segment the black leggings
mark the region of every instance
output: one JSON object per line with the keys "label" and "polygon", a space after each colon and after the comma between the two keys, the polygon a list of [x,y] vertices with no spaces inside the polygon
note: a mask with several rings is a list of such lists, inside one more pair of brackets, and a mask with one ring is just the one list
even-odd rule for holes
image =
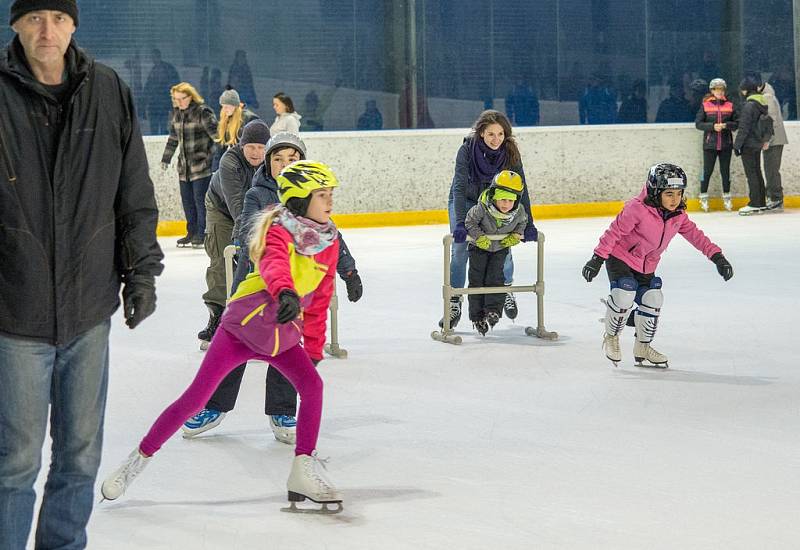
{"label": "black leggings", "polygon": [[720,171],[722,180],[723,192],[729,194],[731,185],[730,178],[730,168],[732,149],[725,149],[718,151],[714,149],[704,149],[703,153],[704,161],[704,171],[703,178],[701,182],[701,193],[707,193],[709,185],[710,178],[713,173],[716,160],[719,157]]}

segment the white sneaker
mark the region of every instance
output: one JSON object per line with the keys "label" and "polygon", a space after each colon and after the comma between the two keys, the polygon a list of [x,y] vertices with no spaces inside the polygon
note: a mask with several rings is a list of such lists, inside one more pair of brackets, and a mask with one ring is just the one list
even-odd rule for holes
{"label": "white sneaker", "polygon": [[723,201],[724,207],[726,211],[732,211],[732,198],[731,193],[723,193]]}
{"label": "white sneaker", "polygon": [[274,435],[275,439],[280,442],[290,445],[296,445],[296,417],[287,415],[268,415],[269,423]]}
{"label": "white sneaker", "polygon": [[121,465],[110,475],[105,479],[101,487],[101,493],[106,500],[114,500],[122,496],[138,474],[141,473],[152,458],[143,456],[137,447]]}
{"label": "white sneaker", "polygon": [[612,336],[605,332],[604,334],[603,348],[608,359],[616,363],[620,362],[622,358],[619,339],[619,335]]}
{"label": "white sneaker", "polygon": [[705,213],[709,211],[708,193],[700,193],[699,197],[701,210],[702,209]]}
{"label": "white sneaker", "polygon": [[342,498],[340,494],[326,475],[324,462],[319,459],[315,450],[311,455],[301,455],[295,456],[287,483],[290,502],[300,502],[306,498],[318,503],[332,503],[341,502]]}
{"label": "white sneaker", "polygon": [[650,343],[644,343],[637,340],[634,345],[634,355],[637,365],[644,366],[642,361],[647,361],[656,366],[666,366],[668,362],[668,357],[651,347]]}

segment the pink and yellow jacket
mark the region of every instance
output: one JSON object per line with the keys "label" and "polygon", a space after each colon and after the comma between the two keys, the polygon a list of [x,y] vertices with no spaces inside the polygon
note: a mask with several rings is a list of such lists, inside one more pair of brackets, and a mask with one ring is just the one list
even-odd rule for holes
{"label": "pink and yellow jacket", "polygon": [[676,234],[680,234],[691,244],[709,258],[721,250],[689,218],[684,210],[677,210],[664,218],[660,209],[647,205],[644,201],[647,196],[646,185],[638,196],[628,201],[623,208],[601,237],[598,245],[593,252],[599,256],[606,259],[611,255],[621,260],[634,271],[646,274],[654,273],[663,252]]}
{"label": "pink and yellow jacket", "polygon": [[[302,298],[310,295],[311,303],[303,309],[303,346],[310,357],[315,360],[322,359],[326,336],[327,312],[333,292],[334,277],[338,258],[339,242],[337,238],[330,246],[313,256],[305,256],[296,252],[292,236],[285,228],[275,223],[269,229],[266,236],[266,247],[258,268],[267,290],[276,301],[282,290],[293,290]],[[302,303],[308,303],[306,297]]]}

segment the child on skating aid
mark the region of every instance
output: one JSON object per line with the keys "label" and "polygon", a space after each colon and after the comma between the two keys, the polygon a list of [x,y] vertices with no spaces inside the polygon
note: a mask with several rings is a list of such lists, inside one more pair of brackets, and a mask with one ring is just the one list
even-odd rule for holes
{"label": "child on skating aid", "polygon": [[284,168],[278,177],[280,204],[268,206],[253,225],[249,246],[250,256],[256,269],[239,286],[228,305],[195,378],[183,394],[160,415],[139,445],[122,465],[103,482],[102,495],[111,501],[121,496],[165,442],[178,430],[186,419],[201,410],[222,379],[238,365],[252,359],[268,362],[287,377],[302,397],[297,420],[295,457],[287,484],[289,499],[292,503],[307,498],[319,503],[341,503],[341,497],[322,469],[315,451],[321,418],[323,383],[315,367],[322,358],[326,331],[327,311],[332,294],[338,254],[338,230],[331,220],[333,187],[339,186],[336,177],[326,165],[311,161],[298,161]]}
{"label": "child on skating aid", "polygon": [[605,330],[603,346],[608,359],[617,364],[621,359],[619,336],[632,313],[636,333],[634,356],[638,366],[668,367],[667,357],[651,347],[663,301],[661,278],[654,274],[661,256],[674,236],[680,234],[714,263],[720,275],[727,281],[733,276],[733,269],[718,247],[688,218],[684,196],[687,180],[685,172],[677,165],[662,162],[650,168],[645,185],[640,194],[629,201],[601,237],[592,257],[583,268],[582,275],[589,282],[596,276],[605,261],[611,288],[611,292],[606,301]]}
{"label": "child on skating aid", "polygon": [[[468,211],[465,221],[466,231],[473,241],[469,243],[469,264],[468,279],[470,288],[481,287],[501,287],[504,283],[503,266],[510,247],[520,243],[527,223],[528,218],[524,208],[520,207],[520,201],[524,186],[521,176],[514,171],[504,170],[495,175],[490,186],[480,196],[477,204]],[[483,336],[498,322],[503,310],[504,293],[496,294],[470,294],[468,298],[469,306],[469,317],[477,331]],[[501,240],[491,240],[488,235],[505,235]]]}

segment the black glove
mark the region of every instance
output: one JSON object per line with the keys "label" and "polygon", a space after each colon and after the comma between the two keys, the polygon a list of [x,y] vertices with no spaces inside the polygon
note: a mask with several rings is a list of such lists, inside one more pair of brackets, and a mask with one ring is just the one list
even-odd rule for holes
{"label": "black glove", "polygon": [[347,290],[348,299],[352,302],[357,302],[361,297],[363,293],[363,288],[361,279],[356,269],[354,269],[346,274],[344,278]]}
{"label": "black glove", "polygon": [[280,324],[284,324],[296,319],[300,312],[300,299],[294,291],[290,290],[282,290],[279,295],[279,307],[277,311],[276,321]]}
{"label": "black glove", "polygon": [[593,278],[597,276],[605,260],[605,259],[597,255],[598,254],[593,254],[592,258],[586,263],[582,271],[582,275],[587,282],[591,282]]}
{"label": "black glove", "polygon": [[138,275],[130,275],[124,279],[124,286],[122,291],[124,315],[126,324],[133,329],[154,312],[156,308],[156,298],[154,276]]}
{"label": "black glove", "polygon": [[734,154],[738,157],[739,155],[740,157],[742,152],[741,149],[733,149]]}
{"label": "black glove", "polygon": [[722,276],[725,281],[727,281],[733,277],[733,269],[731,265],[724,256],[721,252],[717,252],[709,259],[716,264],[718,273]]}

